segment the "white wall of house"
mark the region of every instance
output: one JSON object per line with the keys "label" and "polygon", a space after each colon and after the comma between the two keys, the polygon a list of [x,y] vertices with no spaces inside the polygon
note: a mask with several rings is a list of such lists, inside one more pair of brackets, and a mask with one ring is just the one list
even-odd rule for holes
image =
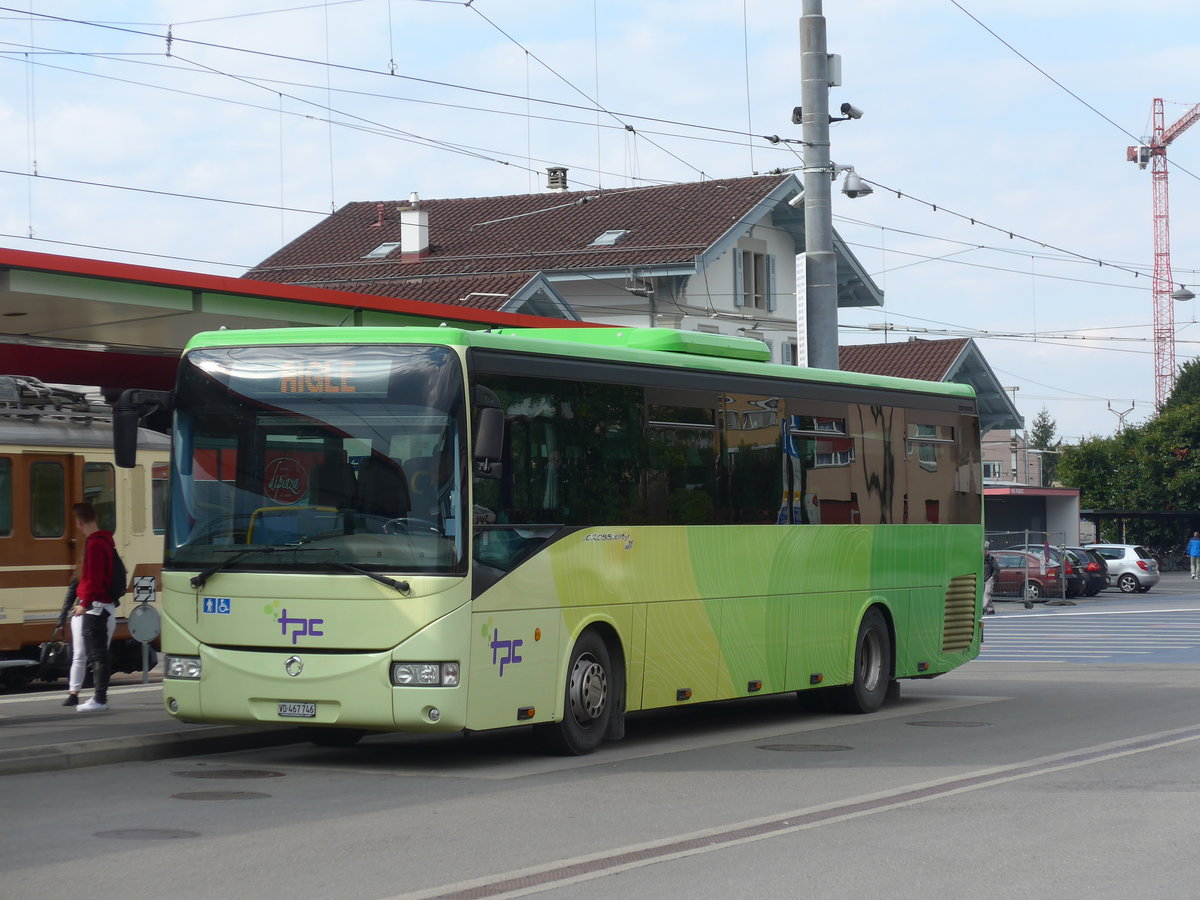
{"label": "white wall of house", "polygon": [[[795,345],[796,246],[788,232],[771,226],[769,215],[763,224],[753,226],[705,269],[688,277],[679,296],[672,296],[668,279],[662,279],[653,301],[626,291],[627,276],[599,278],[559,277],[549,275],[555,286],[583,320],[619,326],[664,327],[730,335],[746,335],[763,340],[770,346],[774,362],[792,362],[789,344]],[[635,278],[646,278],[651,272],[633,272]]]}

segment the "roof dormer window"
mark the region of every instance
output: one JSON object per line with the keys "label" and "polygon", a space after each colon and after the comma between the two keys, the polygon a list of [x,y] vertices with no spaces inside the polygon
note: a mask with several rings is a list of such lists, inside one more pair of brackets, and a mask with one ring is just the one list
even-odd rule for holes
{"label": "roof dormer window", "polygon": [[377,259],[385,257],[400,246],[400,241],[394,242],[385,242],[361,257],[361,259]]}
{"label": "roof dormer window", "polygon": [[606,230],[594,240],[589,246],[597,247],[606,246],[612,246],[630,234],[629,230],[622,229]]}

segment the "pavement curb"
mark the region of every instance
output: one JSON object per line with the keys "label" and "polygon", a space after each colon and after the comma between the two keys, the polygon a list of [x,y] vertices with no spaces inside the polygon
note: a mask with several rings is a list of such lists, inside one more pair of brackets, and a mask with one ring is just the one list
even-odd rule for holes
{"label": "pavement curb", "polygon": [[301,730],[296,728],[251,728],[214,726],[183,733],[176,731],[69,742],[46,746],[23,747],[0,751],[0,776],[64,770],[122,762],[155,760],[204,753],[219,753],[304,742],[306,738]]}

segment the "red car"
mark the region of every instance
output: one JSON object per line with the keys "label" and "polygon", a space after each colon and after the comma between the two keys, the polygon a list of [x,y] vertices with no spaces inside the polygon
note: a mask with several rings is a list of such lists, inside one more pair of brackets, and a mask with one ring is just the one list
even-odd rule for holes
{"label": "red car", "polygon": [[1000,550],[992,553],[998,569],[992,595],[1023,597],[1033,602],[1063,595],[1059,564],[1052,560],[1044,562],[1040,555],[1014,550]]}

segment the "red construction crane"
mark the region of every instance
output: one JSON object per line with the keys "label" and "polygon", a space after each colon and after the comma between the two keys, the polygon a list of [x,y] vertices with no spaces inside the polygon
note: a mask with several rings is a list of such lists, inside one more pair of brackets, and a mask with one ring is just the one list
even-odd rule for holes
{"label": "red construction crane", "polygon": [[1127,148],[1127,160],[1136,162],[1141,169],[1151,164],[1154,238],[1153,301],[1153,332],[1156,408],[1161,409],[1173,390],[1176,375],[1173,282],[1170,257],[1168,179],[1166,147],[1200,118],[1200,103],[1193,106],[1169,128],[1164,126],[1163,100],[1157,97],[1153,102],[1153,131],[1148,143]]}

